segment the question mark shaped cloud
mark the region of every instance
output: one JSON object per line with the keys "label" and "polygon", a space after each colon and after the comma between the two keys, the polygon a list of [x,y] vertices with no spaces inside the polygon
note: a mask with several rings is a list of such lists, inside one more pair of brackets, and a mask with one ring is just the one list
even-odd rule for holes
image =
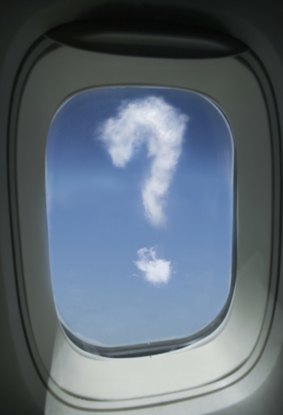
{"label": "question mark shaped cloud", "polygon": [[108,151],[115,166],[121,168],[125,167],[140,146],[145,143],[147,147],[148,155],[152,160],[150,171],[142,187],[142,199],[146,216],[150,223],[155,226],[161,226],[165,224],[166,220],[164,209],[166,198],[181,151],[184,134],[189,117],[183,114],[165,101],[162,97],[152,96],[145,97],[147,98],[124,101],[118,109],[116,116],[109,118],[100,126],[99,137],[106,145]]}

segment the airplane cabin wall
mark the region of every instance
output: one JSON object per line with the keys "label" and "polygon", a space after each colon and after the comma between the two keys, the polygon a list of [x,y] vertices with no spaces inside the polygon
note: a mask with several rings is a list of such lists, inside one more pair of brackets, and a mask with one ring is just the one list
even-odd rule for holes
{"label": "airplane cabin wall", "polygon": [[[0,414],[10,415],[25,414],[41,414],[45,403],[45,389],[38,380],[38,375],[34,367],[25,338],[17,297],[17,289],[13,261],[13,252],[9,206],[9,192],[7,178],[8,166],[7,147],[8,125],[10,106],[10,100],[16,75],[21,62],[28,50],[39,36],[52,28],[69,21],[102,17],[121,18],[125,16],[129,19],[136,17],[153,18],[163,20],[168,18],[188,24],[196,24],[225,32],[241,40],[251,48],[263,62],[271,78],[278,107],[279,118],[283,120],[283,5],[275,0],[265,0],[261,2],[248,0],[186,0],[135,0],[112,0],[6,0],[0,4],[0,127],[0,279],[1,352],[0,357],[1,378],[0,401]],[[228,410],[220,411],[218,415],[254,414],[261,415],[280,415],[283,411],[283,400],[281,396],[281,386],[283,382],[283,349],[281,355],[266,382],[249,397]],[[282,338],[277,331],[270,334],[278,337],[278,345]],[[282,302],[283,294],[282,283],[278,301]]]}

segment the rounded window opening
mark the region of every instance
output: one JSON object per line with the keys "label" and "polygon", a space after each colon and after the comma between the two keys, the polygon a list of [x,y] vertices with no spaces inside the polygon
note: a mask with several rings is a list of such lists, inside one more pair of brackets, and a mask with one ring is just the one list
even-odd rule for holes
{"label": "rounded window opening", "polygon": [[51,275],[54,298],[59,319],[70,338],[83,349],[107,356],[125,356],[158,353],[184,346],[208,334],[218,326],[224,317],[231,296],[234,247],[234,149],[232,135],[227,121],[222,112],[209,98],[192,91],[163,87],[124,87],[104,87],[83,91],[69,98],[57,111],[49,128],[46,156],[46,186],[48,231]]}

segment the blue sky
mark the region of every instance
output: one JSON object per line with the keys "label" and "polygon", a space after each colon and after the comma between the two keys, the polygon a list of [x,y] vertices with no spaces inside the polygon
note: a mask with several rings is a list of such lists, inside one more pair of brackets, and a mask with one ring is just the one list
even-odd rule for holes
{"label": "blue sky", "polygon": [[233,145],[230,130],[221,112],[207,99],[196,93],[169,88],[118,87],[96,89],[82,92],[69,99],[57,112],[50,127],[47,145],[46,170],[47,207],[51,276],[57,310],[63,322],[77,336],[92,343],[105,346],[119,346],[186,337],[195,333],[214,320],[223,307],[229,294],[231,281],[233,223]]}

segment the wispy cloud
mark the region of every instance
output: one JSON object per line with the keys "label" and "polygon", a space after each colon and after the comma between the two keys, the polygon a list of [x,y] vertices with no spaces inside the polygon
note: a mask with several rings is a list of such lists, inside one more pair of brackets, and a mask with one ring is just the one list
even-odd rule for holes
{"label": "wispy cloud", "polygon": [[172,269],[171,262],[157,257],[156,250],[152,247],[148,248],[144,247],[137,251],[138,260],[134,262],[137,267],[143,274],[144,279],[151,283],[156,285],[168,283],[171,277]]}
{"label": "wispy cloud", "polygon": [[146,143],[148,151],[148,155],[152,160],[150,171],[142,187],[142,198],[146,216],[151,223],[156,226],[164,225],[166,219],[164,211],[164,207],[168,190],[180,155],[185,128],[189,118],[171,105],[169,105],[162,97],[150,96],[145,98],[133,100],[125,102],[119,107],[117,115],[108,119],[101,125],[99,133],[100,138],[106,145],[114,165],[121,168],[125,167],[141,144]]}

